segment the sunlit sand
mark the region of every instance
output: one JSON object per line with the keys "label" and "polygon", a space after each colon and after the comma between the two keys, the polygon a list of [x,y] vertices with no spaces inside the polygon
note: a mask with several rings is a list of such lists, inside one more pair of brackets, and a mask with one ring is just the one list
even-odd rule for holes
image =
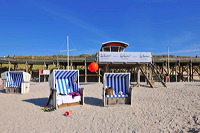
{"label": "sunlit sand", "polygon": [[[135,132],[139,133],[150,132],[196,132],[200,131],[200,82],[191,82],[167,83],[168,88],[162,87],[153,88],[145,87],[135,87],[133,90],[133,98],[132,105],[116,106],[103,107],[102,96],[102,83],[79,83],[86,89],[84,90],[85,96],[85,105],[80,105],[60,108],[57,110],[49,112],[45,112],[41,110],[46,104],[50,93],[48,83],[46,82],[41,83],[31,82],[30,92],[25,94],[6,94],[4,90],[0,90],[0,103],[1,107],[0,112],[0,131],[8,133],[19,132],[17,133],[36,132],[42,132],[40,133],[49,132],[66,132],[70,133],[77,132],[129,132]],[[73,112],[68,116],[62,115],[67,111]]]}

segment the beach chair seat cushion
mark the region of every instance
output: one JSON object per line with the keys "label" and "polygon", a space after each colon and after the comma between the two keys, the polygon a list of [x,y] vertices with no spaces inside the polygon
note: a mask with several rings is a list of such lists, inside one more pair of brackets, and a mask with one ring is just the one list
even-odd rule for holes
{"label": "beach chair seat cushion", "polygon": [[73,103],[81,101],[81,96],[79,95],[80,96],[76,95],[78,96],[66,95],[58,95],[57,100],[57,104],[59,105],[69,103]]}
{"label": "beach chair seat cushion", "polygon": [[125,95],[105,95],[106,98],[113,97],[128,97],[128,94],[123,94]]}

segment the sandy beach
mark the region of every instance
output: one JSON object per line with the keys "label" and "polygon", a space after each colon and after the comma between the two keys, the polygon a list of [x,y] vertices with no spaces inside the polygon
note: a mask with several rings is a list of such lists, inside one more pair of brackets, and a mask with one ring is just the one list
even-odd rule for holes
{"label": "sandy beach", "polygon": [[[147,87],[134,87],[133,92],[133,98],[132,105],[122,106],[103,107],[102,96],[102,83],[80,83],[80,85],[84,87],[85,101],[84,105],[73,106],[60,108],[58,110],[50,112],[45,112],[41,110],[46,104],[50,93],[49,89],[48,82],[39,83],[31,82],[30,92],[25,94],[6,94],[4,90],[0,90],[0,131],[3,133],[11,133],[15,132],[20,133],[51,133],[60,132],[76,133],[80,132],[85,133],[91,133],[120,132],[129,133],[133,132],[138,133],[146,133],[150,132],[152,133],[181,132],[185,133],[188,132],[195,133],[200,132],[200,82],[193,82],[169,83],[167,84],[168,88],[162,87],[151,88]],[[63,115],[67,111],[72,111],[72,115],[67,117]]]}

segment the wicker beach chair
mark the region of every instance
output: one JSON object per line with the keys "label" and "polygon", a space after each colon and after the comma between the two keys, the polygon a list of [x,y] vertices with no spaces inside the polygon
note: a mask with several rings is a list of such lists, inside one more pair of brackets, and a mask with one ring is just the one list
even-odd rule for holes
{"label": "wicker beach chair", "polygon": [[48,107],[53,107],[57,109],[60,107],[75,105],[83,105],[84,103],[83,88],[80,88],[79,85],[79,71],[77,70],[55,70],[50,74],[49,78],[50,94],[47,104]]}
{"label": "wicker beach chair", "polygon": [[6,93],[25,93],[29,92],[30,86],[30,79],[31,75],[28,73],[21,71],[7,71],[1,74],[1,75],[3,82],[5,90],[6,88]]}
{"label": "wicker beach chair", "polygon": [[106,73],[104,74],[103,87],[103,98],[104,106],[111,105],[122,105],[127,104],[131,105],[132,89],[130,86],[130,73]]}

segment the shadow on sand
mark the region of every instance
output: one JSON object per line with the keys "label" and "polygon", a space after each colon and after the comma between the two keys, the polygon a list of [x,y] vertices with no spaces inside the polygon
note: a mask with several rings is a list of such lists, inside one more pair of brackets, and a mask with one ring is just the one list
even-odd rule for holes
{"label": "shadow on sand", "polygon": [[32,99],[28,99],[24,100],[23,101],[31,103],[41,107],[45,107],[47,103],[48,99],[49,98],[36,98]]}
{"label": "shadow on sand", "polygon": [[90,85],[97,84],[97,82],[90,82],[84,83],[86,82],[81,82],[78,84],[83,85]]}
{"label": "shadow on sand", "polygon": [[0,90],[0,93],[5,93],[5,92],[4,88],[3,90]]}
{"label": "shadow on sand", "polygon": [[[48,101],[48,98],[36,98],[32,99],[27,99],[22,101],[27,102],[37,105],[35,106],[45,107]],[[103,106],[103,104],[102,99],[100,99],[92,97],[85,97],[84,100],[85,104],[87,104],[95,106]]]}
{"label": "shadow on sand", "polygon": [[97,106],[103,106],[103,104],[102,99],[91,97],[85,97],[84,100],[85,104],[87,104]]}

